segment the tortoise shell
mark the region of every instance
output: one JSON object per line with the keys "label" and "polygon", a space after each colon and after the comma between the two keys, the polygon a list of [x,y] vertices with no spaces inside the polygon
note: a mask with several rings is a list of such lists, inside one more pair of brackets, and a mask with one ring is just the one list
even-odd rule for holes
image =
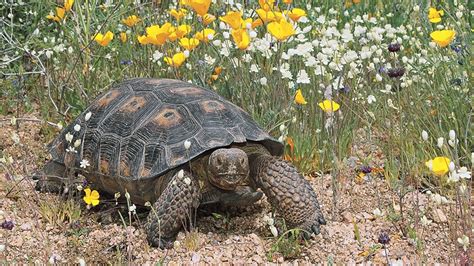
{"label": "tortoise shell", "polygon": [[[242,109],[226,100],[213,91],[182,81],[167,79],[150,79],[142,78],[125,81],[99,97],[60,134],[49,146],[54,161],[64,163],[66,151],[79,139],[82,143],[75,149],[77,153],[75,163],[77,167],[82,158],[88,160],[90,164],[86,171],[110,177],[118,177],[130,181],[160,177],[167,171],[183,164],[212,149],[249,141],[259,142],[265,146],[272,155],[282,155],[283,145],[270,136]],[[66,139],[66,133],[74,135],[70,144]],[[186,151],[184,141],[190,141],[190,148]],[[92,114],[86,122],[86,114],[90,112]],[[77,125],[82,127],[77,131],[73,128]]]}

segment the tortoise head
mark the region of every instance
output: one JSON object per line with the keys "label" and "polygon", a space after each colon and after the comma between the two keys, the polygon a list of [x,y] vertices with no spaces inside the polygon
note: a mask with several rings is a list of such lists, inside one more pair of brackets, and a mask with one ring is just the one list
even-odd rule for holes
{"label": "tortoise head", "polygon": [[210,183],[224,190],[233,190],[244,180],[249,176],[249,164],[247,154],[242,150],[235,148],[222,148],[216,150],[210,155],[208,169]]}

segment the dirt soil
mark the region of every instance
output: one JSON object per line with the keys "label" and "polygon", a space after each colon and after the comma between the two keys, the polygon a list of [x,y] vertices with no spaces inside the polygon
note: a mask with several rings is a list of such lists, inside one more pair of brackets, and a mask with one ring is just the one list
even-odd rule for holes
{"label": "dirt soil", "polygon": [[[45,137],[41,128],[47,126],[37,122],[18,120],[19,127],[13,126],[6,117],[0,117],[0,155],[12,156],[12,164],[0,164],[0,223],[11,220],[15,226],[10,230],[0,228],[0,264],[35,263],[114,263],[152,264],[161,263],[172,264],[250,264],[287,263],[291,264],[332,263],[360,263],[368,261],[379,264],[386,263],[386,250],[377,242],[381,231],[389,233],[390,241],[386,248],[390,260],[407,263],[424,262],[457,263],[459,257],[448,224],[451,205],[436,206],[427,194],[414,190],[406,196],[403,208],[406,221],[421,214],[420,209],[433,222],[425,227],[418,224],[418,244],[402,233],[402,223],[394,218],[400,215],[400,207],[397,203],[398,197],[379,174],[372,174],[363,178],[357,177],[356,169],[360,166],[361,159],[373,158],[370,163],[373,167],[383,167],[383,156],[375,146],[361,142],[353,147],[351,156],[341,167],[337,209],[334,213],[330,175],[313,175],[307,177],[317,193],[328,224],[322,227],[322,232],[307,242],[301,241],[301,252],[293,258],[285,258],[281,252],[271,252],[277,241],[272,235],[263,217],[271,214],[271,207],[264,199],[248,209],[230,212],[220,211],[218,215],[199,216],[193,233],[180,232],[174,247],[168,251],[148,246],[143,226],[147,212],[140,212],[136,219],[129,225],[127,212],[123,212],[124,220],[119,218],[117,210],[127,208],[122,204],[116,205],[113,199],[89,210],[85,206],[80,197],[74,202],[81,205],[81,214],[78,221],[71,223],[62,217],[59,223],[50,222],[44,214],[53,212],[64,201],[59,195],[36,192],[30,175],[48,159]],[[381,211],[380,215],[373,213],[377,208]],[[20,142],[14,142],[17,135]]]}

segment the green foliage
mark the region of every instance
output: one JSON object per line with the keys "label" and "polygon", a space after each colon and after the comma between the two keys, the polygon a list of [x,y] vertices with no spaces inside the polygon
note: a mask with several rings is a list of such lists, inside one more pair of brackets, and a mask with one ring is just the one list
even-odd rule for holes
{"label": "green foliage", "polygon": [[292,229],[288,230],[279,236],[274,243],[272,243],[271,247],[267,254],[268,261],[271,261],[275,253],[279,253],[286,259],[292,259],[297,258],[300,254],[302,250],[302,233],[300,229]]}
{"label": "green foliage", "polygon": [[52,198],[48,200],[41,200],[39,204],[40,209],[40,213],[43,219],[44,219],[50,224],[57,226],[63,226],[64,222],[70,223],[74,223],[80,219],[81,212],[81,208],[79,204],[75,200],[71,199],[66,201],[56,198]]}

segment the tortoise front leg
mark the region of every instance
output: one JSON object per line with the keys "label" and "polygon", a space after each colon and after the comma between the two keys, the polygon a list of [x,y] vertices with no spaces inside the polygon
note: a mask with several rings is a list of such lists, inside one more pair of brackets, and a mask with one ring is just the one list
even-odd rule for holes
{"label": "tortoise front leg", "polygon": [[149,213],[145,227],[147,234],[147,238],[152,246],[158,246],[161,248],[171,248],[174,240],[180,229],[192,219],[193,209],[198,208],[200,197],[199,186],[197,181],[189,172],[183,171],[182,175],[178,172],[172,176],[164,190],[153,205],[153,210]]}
{"label": "tortoise front leg", "polygon": [[278,158],[267,155],[258,155],[249,158],[250,168],[250,176],[255,181],[256,185],[262,189],[272,206],[285,220],[286,224],[291,228],[300,228],[309,232],[320,233],[320,225],[326,224],[317,199],[316,194],[309,183],[290,163]]}

